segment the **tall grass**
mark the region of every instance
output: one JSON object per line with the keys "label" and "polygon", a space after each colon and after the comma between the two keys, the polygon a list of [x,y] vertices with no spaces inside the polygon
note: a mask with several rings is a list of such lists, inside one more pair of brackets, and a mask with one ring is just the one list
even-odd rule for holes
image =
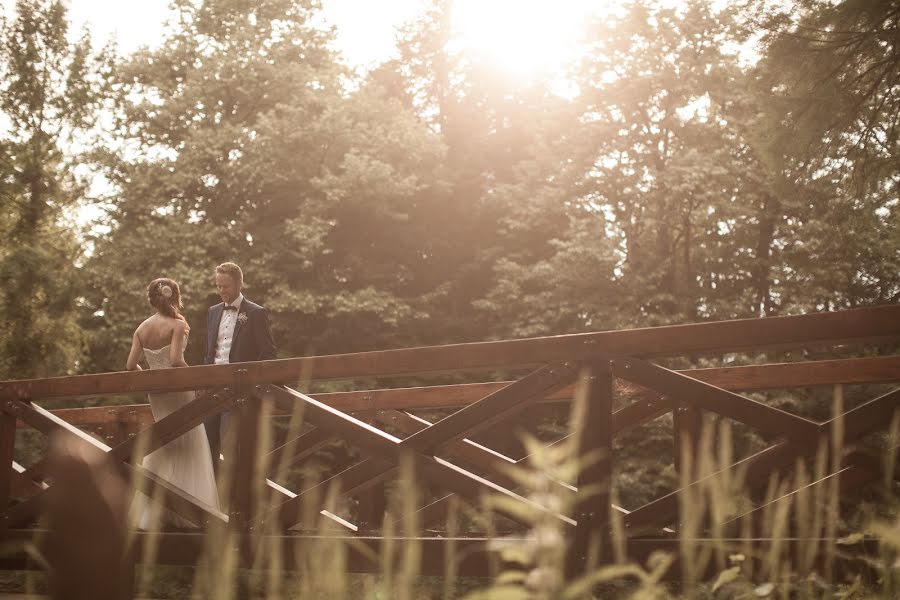
{"label": "tall grass", "polygon": [[[243,538],[227,525],[209,527],[197,567],[189,570],[157,565],[167,515],[158,496],[151,499],[154,523],[145,535],[128,534],[127,545],[139,545],[145,563],[137,569],[137,597],[299,599],[391,599],[542,600],[594,598],[900,598],[900,522],[895,478],[900,421],[899,411],[890,425],[882,460],[885,476],[878,484],[882,495],[883,515],[837,541],[841,528],[841,461],[844,454],[841,419],[834,420],[831,442],[823,441],[812,461],[798,460],[789,473],[771,475],[763,495],[753,497],[745,484],[745,472],[726,468],[734,463],[732,429],[728,421],[706,418],[699,441],[681,446],[679,516],[673,525],[678,552],[654,552],[644,563],[629,559],[627,533],[620,512],[610,508],[608,521],[611,534],[600,554],[610,559],[575,577],[566,577],[566,552],[573,530],[560,515],[571,514],[577,495],[569,493],[579,471],[576,448],[568,441],[548,446],[530,436],[522,440],[529,453],[525,466],[509,467],[506,474],[529,503],[517,503],[501,495],[485,497],[476,505],[452,497],[448,504],[443,577],[423,577],[422,525],[418,511],[429,496],[413,455],[402,456],[382,527],[383,543],[374,551],[349,535],[336,535],[334,522],[322,510],[338,515],[348,512],[337,484],[323,490],[316,479],[306,479],[301,525],[306,536],[286,540],[276,520],[266,520]],[[458,565],[465,557],[456,540],[472,527],[487,533],[491,579],[460,578]],[[270,446],[267,418],[261,419],[257,472],[272,472],[277,480],[288,476],[289,464],[265,465],[265,451]],[[498,534],[498,512],[512,513],[525,525],[512,535]],[[868,534],[880,538],[880,556],[858,556],[854,552]],[[271,488],[258,484],[253,497],[260,507],[281,501]],[[287,439],[294,439],[303,426],[302,412],[291,417]],[[586,392],[580,390],[569,427],[578,429],[578,404],[586,401]],[[843,413],[843,393],[836,387],[832,414]],[[359,559],[367,563],[368,574],[350,574]],[[235,474],[227,469],[221,474],[224,493]],[[741,520],[733,520],[762,504],[766,507]],[[613,505],[621,492],[610,481]],[[660,529],[658,537],[671,535]]]}

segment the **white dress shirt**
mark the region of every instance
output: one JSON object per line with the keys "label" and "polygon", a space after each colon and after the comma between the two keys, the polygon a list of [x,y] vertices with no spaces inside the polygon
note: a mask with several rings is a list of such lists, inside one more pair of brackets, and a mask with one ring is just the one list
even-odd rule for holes
{"label": "white dress shirt", "polygon": [[235,326],[237,322],[238,313],[244,298],[240,292],[238,296],[233,302],[225,306],[233,306],[236,310],[231,310],[223,309],[223,313],[220,321],[217,338],[215,358],[214,360],[215,364],[228,364]]}

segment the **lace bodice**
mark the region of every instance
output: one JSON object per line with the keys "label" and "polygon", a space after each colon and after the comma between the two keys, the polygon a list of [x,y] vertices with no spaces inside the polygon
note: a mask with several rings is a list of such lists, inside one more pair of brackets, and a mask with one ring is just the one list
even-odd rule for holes
{"label": "lace bodice", "polygon": [[167,344],[167,345],[159,349],[154,350],[146,348],[143,348],[144,354],[151,369],[169,368],[172,366],[169,357],[171,344]]}

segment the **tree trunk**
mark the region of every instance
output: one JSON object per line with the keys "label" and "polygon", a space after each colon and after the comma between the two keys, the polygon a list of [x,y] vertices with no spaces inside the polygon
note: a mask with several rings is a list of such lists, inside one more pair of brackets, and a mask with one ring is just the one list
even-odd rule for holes
{"label": "tree trunk", "polygon": [[753,280],[755,293],[754,312],[758,317],[769,316],[774,308],[771,296],[771,281],[772,245],[774,240],[776,220],[780,211],[780,204],[776,198],[770,194],[765,194],[760,209],[758,221],[759,225],[756,253],[756,264],[753,270]]}

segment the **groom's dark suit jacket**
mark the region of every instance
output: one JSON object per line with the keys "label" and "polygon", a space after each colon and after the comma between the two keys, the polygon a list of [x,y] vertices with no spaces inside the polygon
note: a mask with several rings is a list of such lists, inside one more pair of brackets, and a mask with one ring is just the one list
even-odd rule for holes
{"label": "groom's dark suit jacket", "polygon": [[[238,316],[235,326],[229,357],[229,363],[255,361],[272,359],[276,358],[276,349],[272,336],[267,312],[265,308],[244,298],[238,310]],[[207,322],[207,338],[205,364],[213,364],[215,360],[218,332],[225,304],[220,303],[209,308]],[[245,320],[241,315],[247,315]]]}

